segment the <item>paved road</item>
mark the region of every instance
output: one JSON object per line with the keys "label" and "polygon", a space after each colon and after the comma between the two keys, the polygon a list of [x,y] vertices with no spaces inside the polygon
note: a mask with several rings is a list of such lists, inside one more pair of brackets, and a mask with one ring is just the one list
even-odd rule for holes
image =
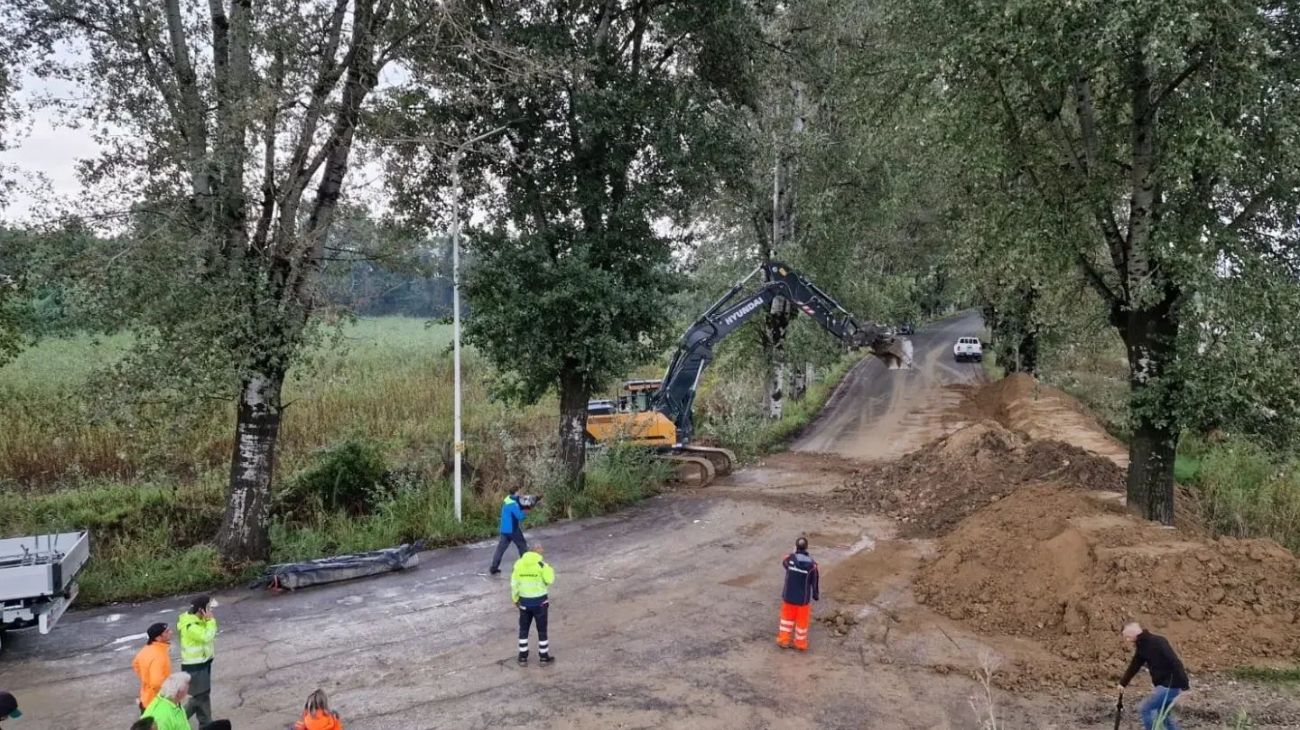
{"label": "paved road", "polygon": [[982,365],[975,363],[958,363],[953,360],[951,347],[959,336],[978,335],[983,324],[977,314],[970,312],[939,321],[921,329],[911,338],[914,346],[913,369],[890,372],[881,361],[871,358],[861,361],[844,379],[817,420],[792,446],[793,451],[829,452],[856,459],[893,458],[917,447],[932,431],[924,415],[938,412],[958,395],[943,387],[950,384],[983,382],[985,375]]}
{"label": "paved road", "polygon": [[[613,517],[551,526],[534,532],[556,569],[551,642],[559,661],[552,667],[514,665],[516,616],[505,580],[484,575],[492,547],[482,544],[425,553],[420,567],[405,573],[278,596],[242,590],[222,592],[213,708],[242,730],[286,727],[312,689],[325,688],[352,730],[398,730],[434,728],[951,728],[976,726],[968,698],[974,686],[968,678],[931,671],[943,649],[919,640],[840,640],[816,624],[807,656],[777,650],[773,645],[781,573],[778,562],[798,532],[812,533],[816,555],[826,568],[890,535],[888,522],[835,509],[830,491],[843,480],[846,464],[806,450],[836,451],[862,458],[864,445],[883,442],[878,427],[884,418],[910,429],[907,403],[940,397],[941,384],[978,378],[975,366],[953,368],[942,358],[956,332],[967,333],[975,322],[971,317],[945,322],[915,337],[918,370],[891,373],[870,362],[855,371],[824,418],[798,443],[803,452],[778,456],[708,489],[659,496]],[[0,685],[18,694],[26,716],[14,726],[31,730],[129,727],[137,684],[128,666],[149,622],[174,619],[182,598],[70,614],[51,636],[14,635],[0,661]],[[802,495],[817,497],[814,508],[801,508]],[[1008,697],[1011,718],[1019,701]]]}

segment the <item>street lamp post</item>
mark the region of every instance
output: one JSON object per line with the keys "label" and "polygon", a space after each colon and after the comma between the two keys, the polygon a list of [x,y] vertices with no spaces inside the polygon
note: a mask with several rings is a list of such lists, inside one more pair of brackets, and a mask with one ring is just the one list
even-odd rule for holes
{"label": "street lamp post", "polygon": [[471,145],[504,131],[506,127],[502,126],[473,138],[463,141],[451,155],[452,217],[451,235],[453,251],[453,285],[454,417],[453,439],[454,461],[454,514],[457,522],[462,522],[462,462],[465,445],[462,439],[461,347],[460,282],[460,271],[461,185],[459,165],[466,149]]}
{"label": "street lamp post", "polygon": [[464,448],[462,437],[461,357],[460,287],[459,249],[460,245],[460,200],[461,196],[459,166],[464,144],[453,153],[451,162],[453,194],[452,200],[453,293],[454,382],[454,514],[457,522],[462,522],[462,459]]}

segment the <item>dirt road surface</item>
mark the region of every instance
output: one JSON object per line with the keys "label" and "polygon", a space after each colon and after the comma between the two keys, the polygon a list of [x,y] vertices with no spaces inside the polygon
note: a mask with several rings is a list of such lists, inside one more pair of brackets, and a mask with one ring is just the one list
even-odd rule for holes
{"label": "dirt road surface", "polygon": [[[980,366],[951,363],[951,340],[979,327],[973,315],[938,324],[914,336],[917,369],[891,372],[870,361],[853,370],[826,411],[793,449],[704,490],[672,492],[608,518],[556,525],[531,532],[555,567],[551,637],[556,665],[518,667],[514,660],[517,621],[505,578],[485,575],[492,548],[487,543],[425,553],[418,570],[279,596],[243,590],[222,591],[212,707],[241,730],[283,728],[295,720],[308,693],[323,687],[351,730],[412,730],[430,728],[976,728],[984,691],[971,671],[1003,649],[937,621],[918,621],[908,595],[916,547],[898,550],[891,521],[842,509],[832,491],[859,460],[895,455],[944,430],[945,385],[982,379]],[[34,729],[126,728],[134,718],[136,681],[128,665],[151,621],[174,621],[181,599],[71,613],[50,636],[13,635],[0,662],[0,686],[18,695],[25,715],[14,727]],[[779,650],[774,644],[782,572],[778,562],[801,531],[809,534],[824,575],[823,598],[814,616],[841,616],[840,623],[814,623],[809,654]],[[1050,697],[991,691],[1005,728],[1108,728],[1109,697],[1064,690]]]}

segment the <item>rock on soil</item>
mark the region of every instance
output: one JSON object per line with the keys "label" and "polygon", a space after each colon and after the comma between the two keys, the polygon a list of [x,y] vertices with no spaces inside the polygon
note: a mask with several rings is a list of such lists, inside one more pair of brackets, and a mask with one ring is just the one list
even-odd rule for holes
{"label": "rock on soil", "polygon": [[858,624],[858,619],[852,614],[840,609],[836,609],[829,614],[817,617],[816,621],[820,623],[836,636],[845,636],[852,631],[853,627]]}
{"label": "rock on soil", "polygon": [[1036,639],[1063,661],[1051,666],[1021,667],[1023,674],[1051,686],[1078,676],[1098,682],[1115,680],[1131,653],[1117,633],[1126,621],[1135,620],[1169,637],[1193,673],[1300,657],[1300,560],[1271,540],[1206,539],[1139,520],[1116,503],[1065,484],[1044,484],[1024,487],[974,513],[938,542],[938,557],[921,569],[916,585],[917,598],[928,607],[985,633]]}
{"label": "rock on soil", "polygon": [[1029,440],[1004,428],[995,421],[987,420],[970,425],[897,460],[870,465],[855,472],[837,492],[861,511],[887,514],[903,523],[902,535],[908,537],[927,537],[943,534],[963,518],[983,506],[1000,499],[1025,484],[1068,476],[1070,483],[1089,490],[1124,491],[1125,472],[1111,460],[1062,442]]}

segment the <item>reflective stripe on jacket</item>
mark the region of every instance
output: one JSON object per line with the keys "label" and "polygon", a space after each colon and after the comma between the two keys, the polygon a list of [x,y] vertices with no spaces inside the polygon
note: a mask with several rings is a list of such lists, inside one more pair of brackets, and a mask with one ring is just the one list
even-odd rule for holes
{"label": "reflective stripe on jacket", "polygon": [[159,694],[147,707],[141,717],[148,717],[154,720],[157,730],[190,730],[189,720],[183,708]]}
{"label": "reflective stripe on jacket", "polygon": [[170,645],[158,639],[145,646],[137,653],[132,662],[132,668],[140,680],[139,703],[147,708],[156,696],[163,682],[171,673]]}
{"label": "reflective stripe on jacket", "polygon": [[511,590],[512,602],[518,603],[522,601],[528,603],[532,601],[538,603],[548,595],[548,588],[554,581],[554,571],[552,566],[544,562],[541,554],[533,551],[527,551],[514,564],[511,580]]}
{"label": "reflective stripe on jacket", "polygon": [[215,636],[217,632],[218,624],[215,618],[203,619],[190,612],[185,612],[178,618],[177,629],[181,650],[181,666],[199,664],[213,659],[215,652]]}

